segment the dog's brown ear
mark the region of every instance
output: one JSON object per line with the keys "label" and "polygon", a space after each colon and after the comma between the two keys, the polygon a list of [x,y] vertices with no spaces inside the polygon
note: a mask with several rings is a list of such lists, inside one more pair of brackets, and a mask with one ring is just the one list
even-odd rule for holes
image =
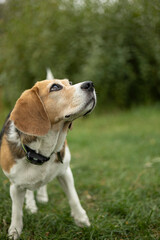
{"label": "dog's brown ear", "polygon": [[35,87],[31,88],[33,89],[27,90],[25,91],[17,101],[13,110],[11,114],[10,118],[14,123],[18,130],[30,135],[41,136],[46,134],[49,130],[51,126],[48,116],[42,101],[41,100],[38,94],[38,89]]}

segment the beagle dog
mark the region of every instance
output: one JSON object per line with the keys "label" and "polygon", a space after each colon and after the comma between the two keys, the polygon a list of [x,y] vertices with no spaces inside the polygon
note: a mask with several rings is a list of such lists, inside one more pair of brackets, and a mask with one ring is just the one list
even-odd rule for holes
{"label": "beagle dog", "polygon": [[85,210],[81,206],[74,184],[74,180],[70,166],[71,155],[67,144],[66,137],[68,129],[75,119],[87,114],[93,110],[96,104],[96,96],[94,87],[91,81],[84,82],[73,85],[66,79],[60,80],[54,79],[37,82],[30,90],[24,91],[16,103],[12,111],[7,118],[0,135],[0,164],[4,173],[9,179],[11,183],[10,188],[10,194],[12,201],[12,210],[11,223],[8,234],[11,239],[16,239],[20,236],[23,226],[23,210],[24,197],[26,201],[26,207],[30,212],[34,213],[38,210],[34,198],[34,190],[37,190],[37,200],[40,202],[48,202],[48,197],[46,189],[46,184],[56,177],[57,177],[63,189],[67,196],[71,210],[71,214],[78,226],[91,226]]}

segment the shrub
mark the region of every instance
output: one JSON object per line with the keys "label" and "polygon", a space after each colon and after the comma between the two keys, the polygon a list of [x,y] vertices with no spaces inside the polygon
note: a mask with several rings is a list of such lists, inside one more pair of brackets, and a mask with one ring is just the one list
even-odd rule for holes
{"label": "shrub", "polygon": [[32,86],[35,81],[45,79],[46,68],[50,67],[56,77],[61,78],[67,77],[75,83],[79,81],[90,80],[94,80],[98,94],[98,100],[102,107],[105,103],[121,107],[129,107],[134,104],[141,104],[153,102],[159,100],[160,92],[160,20],[159,16],[160,2],[157,0],[150,1],[140,0],[129,1],[125,0],[110,4],[96,0],[86,0],[81,4],[76,4],[74,0],[45,0],[33,1],[9,0],[5,6],[3,17],[0,50],[1,54],[0,59],[0,82],[4,90],[4,99],[7,104],[12,105],[23,90]]}

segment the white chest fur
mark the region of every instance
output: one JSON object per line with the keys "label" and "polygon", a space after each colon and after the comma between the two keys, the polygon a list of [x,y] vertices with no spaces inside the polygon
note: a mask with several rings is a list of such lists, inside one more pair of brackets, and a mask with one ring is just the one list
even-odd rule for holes
{"label": "white chest fur", "polygon": [[[4,172],[6,176],[10,179],[11,182],[20,187],[32,190],[34,190],[44,185],[50,181],[57,176],[64,174],[69,164],[70,160],[70,152],[68,146],[65,146],[65,152],[64,156],[63,163],[57,162],[55,160],[56,158],[56,154],[53,154],[48,162],[46,162],[42,165],[35,165],[28,162],[25,157],[20,159],[16,159],[16,164],[14,164],[10,171],[10,173]],[[56,152],[60,151],[62,149],[66,136],[67,132],[64,132],[62,127],[60,131],[56,131],[52,130],[48,132],[48,134],[43,137],[38,137],[37,140],[27,145],[38,153],[40,153],[45,156],[50,156],[50,155],[53,151]],[[11,132],[13,136],[13,129],[11,129]],[[17,144],[20,145],[19,141]]]}
{"label": "white chest fur", "polygon": [[64,164],[55,162],[55,155],[54,153],[50,160],[42,165],[35,165],[28,162],[27,162],[25,158],[17,160],[17,164],[14,165],[11,170],[9,174],[5,172],[5,173],[10,180],[11,182],[20,187],[32,190],[34,190],[46,184],[56,177],[64,174],[69,164],[70,160],[70,153],[68,147],[66,147],[65,150],[65,154],[64,158],[63,163]]}

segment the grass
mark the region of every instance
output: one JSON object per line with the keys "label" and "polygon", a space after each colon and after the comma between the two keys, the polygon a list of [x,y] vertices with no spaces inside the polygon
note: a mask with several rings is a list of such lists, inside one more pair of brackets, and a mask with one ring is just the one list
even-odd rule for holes
{"label": "grass", "polygon": [[[73,171],[76,187],[83,206],[86,210],[93,225],[89,228],[80,228],[75,225],[70,215],[70,209],[66,198],[59,185],[57,180],[48,184],[49,202],[47,205],[38,204],[39,210],[37,214],[31,215],[24,210],[24,227],[21,239],[35,240],[46,239],[62,240],[71,239],[76,240],[80,239],[91,240],[108,240],[132,239],[136,240],[147,239],[160,239],[160,106],[143,107],[124,112],[111,113],[98,115],[93,113],[89,118],[77,120],[73,125],[73,129],[68,136],[68,140],[72,154],[71,166]],[[11,208],[11,201],[9,195],[9,182],[1,171],[0,176],[0,239],[5,239],[10,222]]]}

